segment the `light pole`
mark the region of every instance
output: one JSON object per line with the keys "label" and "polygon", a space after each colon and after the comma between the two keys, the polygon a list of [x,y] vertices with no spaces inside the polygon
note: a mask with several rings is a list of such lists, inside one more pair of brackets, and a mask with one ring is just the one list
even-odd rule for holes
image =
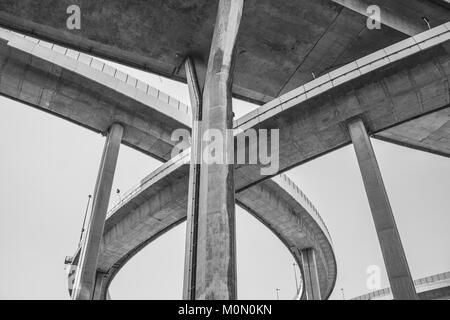
{"label": "light pole", "polygon": [[120,193],[121,192],[120,189],[117,189],[116,192],[117,195],[119,200],[119,204],[121,202],[121,198]]}
{"label": "light pole", "polygon": [[93,196],[89,195],[88,196],[88,200],[86,208],[83,222],[82,227],[79,243],[79,244],[81,243],[83,234],[85,230],[85,224],[88,211],[91,197]]}
{"label": "light pole", "polygon": [[294,272],[296,287],[297,292],[298,294],[299,288],[298,281],[296,271],[296,263],[294,262],[293,264]]}
{"label": "light pole", "polygon": [[276,288],[277,298],[278,301],[279,299],[279,293],[280,289],[278,288]]}

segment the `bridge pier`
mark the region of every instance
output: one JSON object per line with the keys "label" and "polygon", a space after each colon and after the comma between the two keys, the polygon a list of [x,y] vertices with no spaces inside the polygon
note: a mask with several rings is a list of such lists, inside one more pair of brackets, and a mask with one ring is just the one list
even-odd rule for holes
{"label": "bridge pier", "polygon": [[107,289],[108,291],[107,285],[106,274],[101,272],[96,271],[95,280],[94,290],[92,296],[92,300],[106,300],[108,295]]}
{"label": "bridge pier", "polygon": [[[235,220],[234,157],[234,137],[227,131],[233,128],[233,119],[231,89],[235,46],[243,8],[243,0],[219,0],[218,10],[207,69],[203,95],[200,109],[202,122],[198,130],[202,137],[208,137],[206,141],[200,140],[200,154],[194,155],[192,159],[202,159],[200,166],[193,168],[196,163],[191,163],[191,174],[189,198],[189,210],[186,252],[185,286],[184,295],[185,299],[212,300],[233,300],[237,298],[236,279]],[[193,85],[191,81],[189,93],[193,94]],[[198,137],[194,137],[194,144]],[[210,145],[214,144],[214,150]]]}
{"label": "bridge pier", "polygon": [[110,128],[107,136],[97,178],[94,194],[93,204],[85,237],[84,236],[79,263],[72,295],[72,299],[77,300],[90,300],[94,298],[93,294],[96,282],[97,264],[101,241],[103,234],[105,222],[111,191],[116,165],[123,134],[123,127],[118,124],[113,124]]}
{"label": "bridge pier", "polygon": [[188,201],[186,235],[185,258],[185,265],[183,289],[183,300],[195,300],[195,285],[196,279],[195,275],[197,250],[199,198],[200,184],[200,166],[202,155],[200,151],[201,141],[201,132],[202,108],[203,106],[200,86],[198,80],[194,61],[191,57],[187,57],[185,64],[186,75],[191,103],[193,122],[192,120],[191,145],[191,160],[189,176]]}
{"label": "bridge pier", "polygon": [[304,291],[303,296],[306,297],[306,300],[322,300],[316,262],[315,252],[313,248],[309,248],[301,251],[302,267],[303,272],[302,273],[304,285]]}
{"label": "bridge pier", "polygon": [[354,147],[365,187],[382,253],[394,299],[409,300],[418,298],[415,289],[399,234],[381,174],[372,145],[364,124],[361,119],[354,119],[348,123],[348,128]]}

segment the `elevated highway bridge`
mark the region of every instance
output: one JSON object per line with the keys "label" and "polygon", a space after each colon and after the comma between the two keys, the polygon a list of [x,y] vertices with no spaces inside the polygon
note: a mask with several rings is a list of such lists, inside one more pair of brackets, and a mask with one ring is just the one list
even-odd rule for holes
{"label": "elevated highway bridge", "polygon": [[[72,263],[81,265],[76,276],[91,278],[74,284],[84,297],[105,298],[110,281],[125,263],[144,246],[186,219],[191,222],[192,174],[188,165],[192,157],[190,149],[171,159],[175,143],[171,138],[172,131],[181,128],[190,129],[203,102],[193,99],[190,107],[134,78],[86,54],[89,53],[188,83],[191,93],[197,88],[183,66],[189,57],[194,58],[198,85],[206,100],[215,95],[205,94],[220,87],[212,84],[207,63],[215,13],[238,14],[232,7],[239,1],[209,1],[168,1],[156,7],[156,1],[138,1],[135,7],[124,8],[122,2],[113,0],[101,2],[83,1],[85,28],[72,33],[61,26],[61,17],[36,10],[34,1],[6,1],[0,4],[0,42],[0,94],[76,123],[108,137],[97,184],[90,229]],[[247,1],[243,15],[231,92],[236,97],[260,104],[257,109],[231,122],[236,136],[249,129],[279,129],[279,174],[351,143],[355,146],[375,222],[379,237],[383,231],[390,236],[379,239],[396,298],[413,298],[412,281],[368,136],[448,156],[448,129],[450,59],[449,42],[450,38],[449,7],[444,1],[373,1],[384,12],[402,12],[382,21],[386,27],[374,31],[366,29],[366,19],[358,9],[363,1],[282,1],[271,0],[263,2]],[[289,249],[302,268],[304,287],[303,298],[326,299],[333,289],[337,270],[330,236],[318,213],[299,189],[285,176],[266,176],[261,174],[261,164],[236,164],[233,170],[237,204],[246,209],[274,232]],[[106,216],[107,204],[120,142],[164,162]],[[235,286],[229,271],[223,280],[228,289],[215,291],[213,283],[198,297],[232,297]],[[116,25],[129,27],[138,22],[145,34],[117,32],[106,25],[109,19],[97,19],[99,14],[117,18]],[[48,0],[43,6],[48,10],[65,12],[65,3]],[[233,266],[232,239],[225,245],[228,268]],[[209,265],[200,263],[199,269],[208,272]],[[225,229],[233,227],[222,220]],[[11,30],[23,32],[26,37]]]}

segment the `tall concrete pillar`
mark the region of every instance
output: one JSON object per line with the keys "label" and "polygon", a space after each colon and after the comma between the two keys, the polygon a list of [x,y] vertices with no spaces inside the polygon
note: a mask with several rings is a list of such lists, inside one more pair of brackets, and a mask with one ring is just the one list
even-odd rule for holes
{"label": "tall concrete pillar", "polygon": [[[403,15],[399,12],[395,12],[388,10],[383,6],[379,6],[380,10],[380,17],[381,23],[405,34],[412,36],[427,30],[427,27],[424,21],[418,20],[414,20]],[[369,6],[374,5],[373,1],[363,0],[332,0],[332,1],[341,5],[362,15],[369,17],[373,13],[368,10]]]}
{"label": "tall concrete pillar", "polygon": [[185,68],[190,97],[191,103],[193,122],[192,121],[191,144],[191,159],[189,177],[187,220],[185,255],[185,268],[183,288],[183,300],[195,300],[196,265],[198,228],[199,195],[200,189],[200,166],[202,155],[200,151],[201,139],[201,130],[200,125],[202,118],[202,99],[200,85],[199,85],[194,61],[191,57],[187,57],[185,64]]}
{"label": "tall concrete pillar", "polygon": [[373,150],[372,145],[364,124],[361,119],[355,119],[348,123],[348,127],[358,161],[366,191],[382,253],[394,299],[400,299],[404,300],[417,299],[417,295],[415,289],[399,234],[377,161]]}
{"label": "tall concrete pillar", "polygon": [[93,294],[96,277],[98,257],[100,248],[110,196],[116,165],[123,133],[123,127],[118,124],[113,124],[109,130],[105,144],[98,174],[94,194],[93,205],[86,233],[84,239],[73,292],[72,299],[81,300],[89,300],[93,299]]}
{"label": "tall concrete pillar", "polygon": [[301,251],[302,264],[302,268],[303,272],[302,274],[304,278],[304,294],[307,300],[322,300],[321,294],[316,261],[315,253],[314,249],[310,248],[309,249],[305,249]]}
{"label": "tall concrete pillar", "polygon": [[[209,138],[201,142],[202,161],[200,167],[200,185],[198,195],[198,224],[193,227],[197,229],[196,239],[196,252],[192,259],[191,267],[195,280],[191,282],[191,297],[200,300],[214,300],[219,299],[228,300],[237,298],[236,281],[235,219],[234,178],[233,154],[234,142],[233,134],[229,134],[228,129],[232,129],[233,119],[231,89],[235,46],[243,8],[243,0],[219,0],[218,9],[206,75],[203,97],[202,120],[201,128],[202,136]],[[204,135],[209,132],[212,136]]]}

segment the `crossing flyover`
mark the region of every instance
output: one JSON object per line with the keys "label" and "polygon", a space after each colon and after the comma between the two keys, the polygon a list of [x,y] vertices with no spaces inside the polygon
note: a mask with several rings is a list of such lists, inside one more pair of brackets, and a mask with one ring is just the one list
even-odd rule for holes
{"label": "crossing flyover", "polygon": [[[308,25],[314,30],[323,30],[305,43],[311,47],[303,62],[293,62],[288,53],[283,57],[293,72],[283,72],[291,75],[286,79],[280,76],[267,60],[275,58],[266,52],[280,51],[276,43],[256,37],[259,42],[249,37],[246,42],[254,45],[265,43],[270,50],[262,49],[264,60],[253,57],[255,46],[241,50],[245,67],[237,68],[233,93],[239,97],[264,104],[256,110],[235,121],[235,128],[245,129],[254,128],[265,129],[280,128],[280,173],[350,143],[347,123],[356,117],[363,119],[369,133],[393,141],[401,140],[396,129],[402,126],[428,131],[427,137],[444,126],[431,125],[433,114],[445,111],[449,104],[449,55],[448,50],[449,24],[436,24],[436,28],[409,37],[384,29],[377,34],[379,41],[365,33],[360,37],[356,36],[365,20],[354,12],[335,5],[323,6],[330,1],[322,1],[317,4],[305,3],[316,14],[322,15],[325,25]],[[39,44],[5,36],[2,45],[2,78],[0,92],[7,96],[27,103],[105,134],[114,122],[124,127],[122,142],[166,162],[173,147],[168,138],[174,127],[189,127],[189,117],[184,114],[185,121],[177,121],[177,113],[182,105],[163,95],[165,104],[161,104],[158,93],[150,100],[149,87],[92,60],[86,61],[84,56],[60,47],[44,48]],[[187,53],[182,53],[166,59],[167,64],[156,70],[155,61],[144,61],[139,54],[130,56],[134,61],[124,59],[119,50],[100,45],[97,40],[79,41],[63,32],[53,32],[54,26],[14,18],[15,5],[7,2],[0,15],[0,24],[47,38],[53,34],[53,41],[86,51],[82,44],[90,44],[89,51],[105,56],[105,52],[113,52],[113,59],[183,80],[179,59]],[[259,165],[237,165],[235,169],[236,191],[242,193],[269,183],[266,176],[261,175]],[[435,5],[425,4],[431,22],[445,23],[445,11],[436,9]],[[426,150],[437,141],[445,141],[445,137],[437,139],[420,139],[420,148]],[[405,10],[406,20],[415,21],[414,10]],[[209,4],[197,6],[205,10],[205,18],[211,8]],[[349,37],[335,43],[329,40],[342,35]],[[345,32],[341,32],[349,20],[355,23]],[[278,81],[268,85],[254,78]],[[155,126],[147,124],[150,114],[155,120]],[[252,74],[253,78],[245,75],[263,70],[267,74]],[[414,125],[418,120],[425,121],[427,125]],[[263,60],[262,67],[250,64]],[[249,60],[245,61],[245,52],[250,52]],[[363,58],[365,50],[373,53]],[[308,74],[313,69],[312,82]],[[247,23],[256,23],[249,17]],[[273,73],[273,77],[266,76],[269,71]],[[364,46],[364,39],[369,40]]]}

